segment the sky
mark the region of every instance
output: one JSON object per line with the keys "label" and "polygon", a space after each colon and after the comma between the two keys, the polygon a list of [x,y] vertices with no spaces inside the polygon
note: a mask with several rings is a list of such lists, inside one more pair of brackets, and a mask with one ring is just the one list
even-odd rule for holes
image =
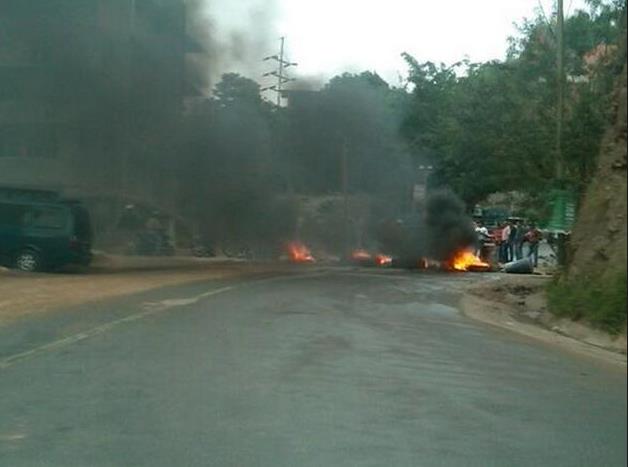
{"label": "sky", "polygon": [[[375,70],[393,85],[399,84],[399,76],[405,74],[406,68],[400,54],[405,51],[421,61],[432,61],[452,64],[466,57],[473,61],[484,61],[504,58],[507,48],[507,38],[517,32],[514,25],[525,17],[532,17],[540,4],[549,16],[555,3],[551,0],[456,0],[279,0],[277,27],[279,35],[285,35],[290,58],[299,63],[298,74],[331,76],[342,71]],[[570,11],[584,5],[584,0],[565,0],[565,8]]]}
{"label": "sky", "polygon": [[[515,24],[532,17],[540,6],[550,17],[556,0],[207,0],[212,7],[213,26],[219,37],[227,38],[225,49],[235,29],[241,32],[238,36],[239,43],[248,41],[248,53],[239,55],[228,64],[234,69],[221,71],[237,71],[256,79],[271,64],[262,62],[256,57],[278,53],[280,36],[285,36],[288,59],[300,64],[292,73],[298,77],[323,82],[342,72],[376,71],[392,85],[398,85],[408,70],[400,54],[406,51],[420,61],[431,61],[452,64],[466,58],[476,62],[505,58],[509,37],[517,32]],[[564,0],[567,14],[585,6],[585,0]]]}

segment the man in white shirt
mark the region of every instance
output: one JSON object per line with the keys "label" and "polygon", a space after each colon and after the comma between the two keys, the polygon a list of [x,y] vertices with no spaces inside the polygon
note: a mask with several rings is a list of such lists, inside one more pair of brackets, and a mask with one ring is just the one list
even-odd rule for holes
{"label": "man in white shirt", "polygon": [[480,257],[482,252],[482,247],[485,241],[489,240],[489,233],[487,228],[479,221],[478,222],[474,222],[474,226],[477,239],[476,244],[476,256]]}

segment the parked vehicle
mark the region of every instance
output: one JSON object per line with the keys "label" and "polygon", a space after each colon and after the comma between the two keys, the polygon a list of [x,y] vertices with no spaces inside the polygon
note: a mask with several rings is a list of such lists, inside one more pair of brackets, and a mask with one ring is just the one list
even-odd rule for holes
{"label": "parked vehicle", "polygon": [[192,253],[195,257],[215,257],[216,255],[214,249],[212,245],[209,241],[205,240],[201,237],[195,236],[192,241],[192,245],[191,249]]}
{"label": "parked vehicle", "polygon": [[145,256],[174,256],[175,250],[169,237],[163,230],[146,229],[137,233],[134,239],[131,243],[129,254]]}
{"label": "parked vehicle", "polygon": [[91,261],[92,228],[88,212],[80,202],[61,198],[57,193],[35,190],[0,189],[0,264],[29,272],[48,270],[71,264],[88,265]]}

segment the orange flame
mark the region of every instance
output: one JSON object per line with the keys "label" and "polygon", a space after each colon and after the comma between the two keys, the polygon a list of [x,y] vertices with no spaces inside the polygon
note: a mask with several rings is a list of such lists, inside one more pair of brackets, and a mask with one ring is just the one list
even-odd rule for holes
{"label": "orange flame", "polygon": [[311,263],[316,262],[310,251],[305,245],[300,242],[295,241],[288,244],[287,248],[290,258],[293,262],[300,263]]}
{"label": "orange flame", "polygon": [[367,251],[363,249],[357,249],[352,252],[352,259],[358,261],[368,261],[372,259],[371,254]]}
{"label": "orange flame", "polygon": [[486,270],[490,269],[490,264],[484,262],[471,251],[467,250],[463,250],[455,254],[453,258],[450,263],[453,269],[459,271],[468,271],[473,269],[478,270]]}
{"label": "orange flame", "polygon": [[392,257],[386,255],[380,254],[379,254],[375,256],[375,261],[378,266],[387,266],[391,265],[393,260]]}

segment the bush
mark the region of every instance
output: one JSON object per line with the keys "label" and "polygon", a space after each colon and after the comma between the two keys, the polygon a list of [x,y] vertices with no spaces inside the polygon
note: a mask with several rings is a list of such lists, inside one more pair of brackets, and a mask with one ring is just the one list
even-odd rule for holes
{"label": "bush", "polygon": [[574,320],[583,319],[597,327],[613,334],[618,334],[626,328],[627,306],[627,275],[626,271],[606,274],[595,278],[582,278],[569,280],[562,278],[552,283],[548,290],[548,298],[550,310],[557,316],[568,317]]}

